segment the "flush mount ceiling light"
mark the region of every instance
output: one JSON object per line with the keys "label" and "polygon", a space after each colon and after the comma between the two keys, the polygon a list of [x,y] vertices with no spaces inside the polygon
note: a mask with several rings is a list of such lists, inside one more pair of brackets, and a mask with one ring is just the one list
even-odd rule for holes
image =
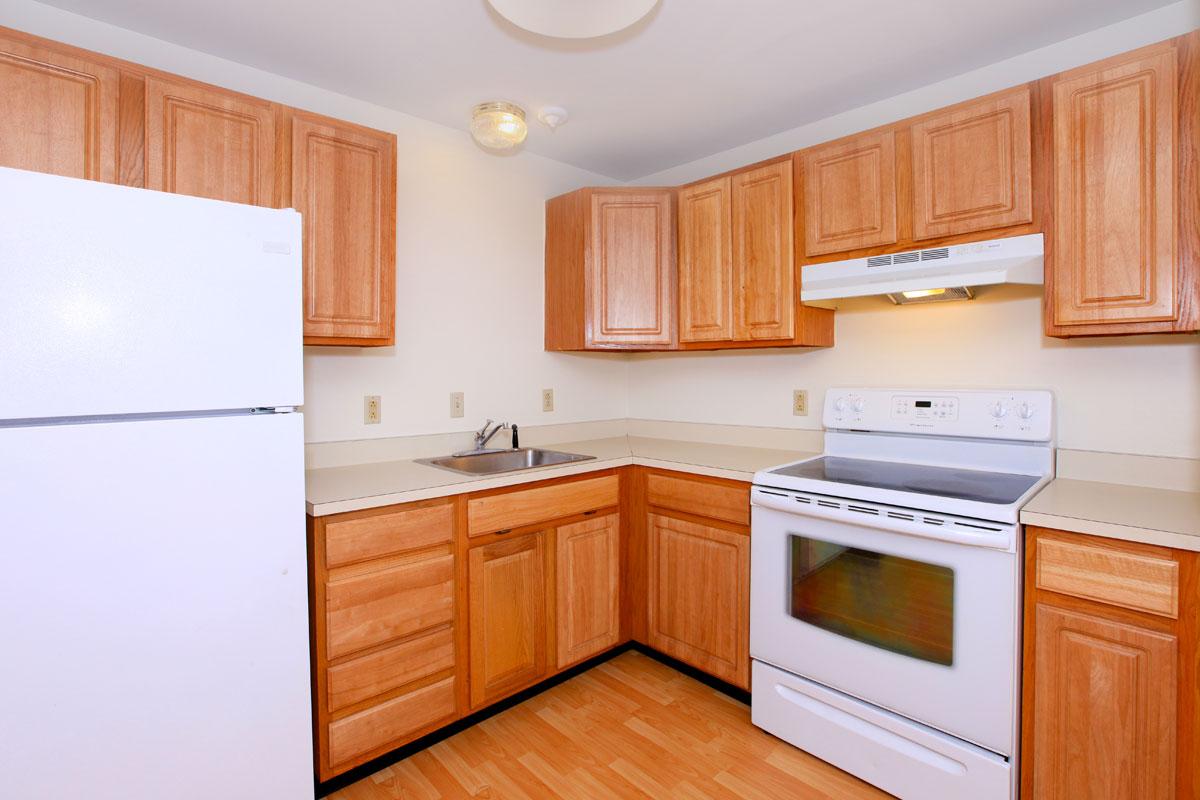
{"label": "flush mount ceiling light", "polygon": [[530,32],[552,37],[577,39],[604,36],[624,29],[642,19],[656,6],[659,0],[488,0],[494,10],[514,24]]}
{"label": "flush mount ceiling light", "polygon": [[526,139],[527,129],[524,110],[515,104],[502,101],[493,101],[479,104],[473,108],[470,130],[471,136],[483,147],[493,150],[507,150],[517,146]]}

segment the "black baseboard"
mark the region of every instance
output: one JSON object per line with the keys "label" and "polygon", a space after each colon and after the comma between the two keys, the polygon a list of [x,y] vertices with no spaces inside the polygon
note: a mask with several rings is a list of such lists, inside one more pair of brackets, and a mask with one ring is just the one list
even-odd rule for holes
{"label": "black baseboard", "polygon": [[750,704],[750,693],[637,642],[628,642],[568,669],[479,711],[455,721],[439,729],[324,782],[315,782],[316,796],[322,798],[362,779],[554,687],[615,657],[631,650],[652,658],[694,679],[743,703]]}

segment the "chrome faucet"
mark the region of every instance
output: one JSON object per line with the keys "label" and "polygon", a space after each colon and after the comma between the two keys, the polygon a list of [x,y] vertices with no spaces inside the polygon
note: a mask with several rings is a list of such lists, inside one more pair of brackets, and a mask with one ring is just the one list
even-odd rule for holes
{"label": "chrome faucet", "polygon": [[493,420],[487,419],[482,428],[474,434],[474,451],[483,451],[492,438],[500,431],[509,427],[509,423],[505,422],[496,423],[489,431],[489,426],[493,425]]}

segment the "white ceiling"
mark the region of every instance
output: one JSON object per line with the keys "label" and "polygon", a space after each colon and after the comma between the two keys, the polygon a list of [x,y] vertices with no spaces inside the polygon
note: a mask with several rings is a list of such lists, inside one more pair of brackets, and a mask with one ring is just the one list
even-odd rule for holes
{"label": "white ceiling", "polygon": [[[596,40],[553,40],[527,33],[496,15],[484,0],[171,0],[49,0],[49,4],[109,23],[464,130],[471,106],[484,100],[508,99],[526,106],[531,122],[527,150],[618,179],[634,179],[1019,54],[1169,4],[1168,0],[665,0],[646,18],[625,31]],[[571,112],[570,122],[553,134],[533,121],[542,105],[562,105]]]}

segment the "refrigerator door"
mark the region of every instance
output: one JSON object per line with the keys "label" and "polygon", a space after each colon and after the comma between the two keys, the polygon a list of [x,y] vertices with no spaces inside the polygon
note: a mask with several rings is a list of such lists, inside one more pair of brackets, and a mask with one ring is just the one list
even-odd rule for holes
{"label": "refrigerator door", "polygon": [[4,797],[132,800],[313,797],[301,415],[297,413],[0,428],[0,539],[5,567],[0,586],[0,629],[4,634],[4,656],[0,661],[0,772]]}
{"label": "refrigerator door", "polygon": [[0,387],[0,423],[7,420],[302,405],[301,219],[295,211],[255,207],[16,170],[0,168]]}

